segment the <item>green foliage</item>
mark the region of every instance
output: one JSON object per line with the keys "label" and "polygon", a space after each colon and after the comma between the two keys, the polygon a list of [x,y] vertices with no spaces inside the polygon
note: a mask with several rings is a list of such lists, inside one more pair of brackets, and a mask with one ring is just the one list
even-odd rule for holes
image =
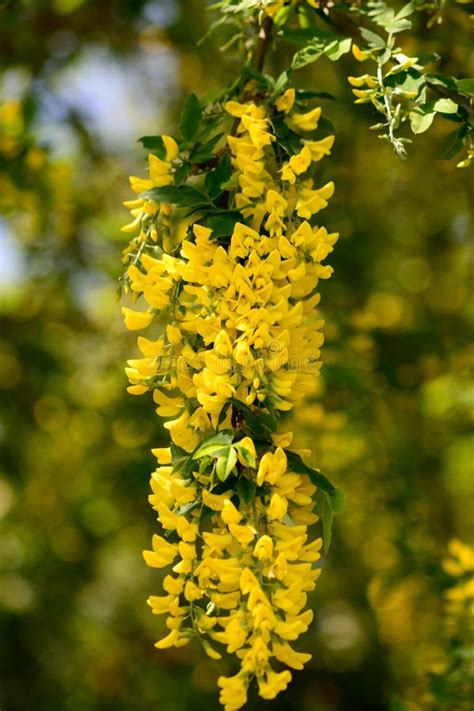
{"label": "green foliage", "polygon": [[351,45],[351,38],[340,39],[335,33],[327,31],[321,30],[315,28],[309,31],[306,29],[283,32],[283,35],[287,40],[299,42],[302,36],[305,38],[305,46],[294,55],[292,63],[292,68],[296,70],[314,62],[324,55],[333,61],[337,61],[342,55],[350,51]]}
{"label": "green foliage", "polygon": [[223,450],[230,448],[228,447],[232,442],[234,437],[234,433],[230,431],[222,430],[214,435],[204,440],[192,454],[190,459],[198,459],[207,456],[215,458],[218,458]]}
{"label": "green foliage", "polygon": [[226,481],[226,480],[234,469],[237,462],[237,453],[235,447],[228,447],[219,457],[217,460],[216,471],[218,478],[222,481]]}
{"label": "green foliage", "polygon": [[[440,59],[438,54],[409,58],[397,43],[401,41],[401,35],[412,30],[414,18],[419,11],[429,7],[413,1],[398,9],[381,0],[355,5],[350,13],[344,4],[336,4],[332,11],[308,13],[308,8],[291,8],[276,20],[279,33],[288,41],[303,46],[293,55],[292,70],[300,69],[325,57],[336,61],[349,52],[353,43],[356,58],[374,63],[374,74],[364,74],[355,85],[356,103],[369,103],[383,118],[370,127],[380,132],[378,137],[391,143],[397,155],[402,158],[406,157],[406,146],[412,141],[407,135],[397,135],[405,123],[409,123],[413,136],[423,133],[430,128],[437,113],[466,126],[461,138],[454,145],[458,153],[467,148],[467,159],[459,165],[469,165],[471,158],[471,140],[470,136],[472,105],[464,100],[465,96],[472,97],[474,80],[440,76],[432,73],[431,65]],[[332,29],[321,27],[321,20]],[[384,31],[384,35],[379,34],[379,28]]]}
{"label": "green foliage", "polygon": [[202,114],[202,108],[198,98],[193,92],[188,97],[184,106],[179,125],[180,130],[183,137],[186,141],[191,141],[197,134],[201,120]]}

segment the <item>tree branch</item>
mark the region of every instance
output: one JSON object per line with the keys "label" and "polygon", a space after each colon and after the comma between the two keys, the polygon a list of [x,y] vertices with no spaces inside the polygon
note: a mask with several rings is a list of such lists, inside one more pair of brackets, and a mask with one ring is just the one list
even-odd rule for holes
{"label": "tree branch", "polygon": [[259,36],[260,40],[255,57],[255,69],[261,73],[263,69],[267,51],[269,47],[271,39],[273,25],[273,21],[270,16],[266,16],[260,29]]}

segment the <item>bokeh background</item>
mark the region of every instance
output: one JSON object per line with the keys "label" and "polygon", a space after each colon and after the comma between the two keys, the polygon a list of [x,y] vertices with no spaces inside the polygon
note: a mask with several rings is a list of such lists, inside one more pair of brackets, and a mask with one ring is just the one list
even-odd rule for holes
{"label": "bokeh background", "polygon": [[[185,92],[203,95],[232,78],[239,67],[237,55],[219,52],[222,34],[197,45],[211,21],[203,0],[33,0],[0,3],[0,386],[2,417],[0,432],[0,708],[4,711],[217,711],[216,677],[229,667],[207,659],[197,645],[157,653],[152,644],[162,633],[161,620],[149,614],[145,598],[158,590],[158,573],[145,567],[141,554],[156,526],[147,498],[152,448],[167,439],[148,399],[127,396],[123,363],[135,353],[134,336],[125,332],[115,297],[126,236],[118,230],[128,217],[120,202],[128,197],[127,175],[144,173],[144,154],[136,140],[141,135],[171,132]],[[322,221],[342,234],[332,259],[336,275],[323,285],[323,313],[326,320],[325,362],[317,399],[301,408],[286,426],[296,428],[298,445],[313,447],[313,462],[346,493],[346,510],[336,521],[332,545],[315,598],[316,620],[303,646],[315,656],[287,691],[270,704],[253,698],[248,708],[293,711],[384,711],[469,708],[454,691],[444,705],[430,694],[429,674],[446,670],[452,650],[446,630],[443,592],[451,583],[441,564],[451,538],[472,539],[473,384],[471,379],[473,306],[469,301],[472,176],[438,157],[453,125],[437,117],[433,131],[418,137],[403,163],[369,130],[370,108],[355,106],[345,77],[361,69],[348,55],[335,65],[324,59],[297,74],[300,84],[337,95],[338,101],[324,101],[324,111],[337,128],[336,148],[321,170],[336,182],[336,194]],[[441,71],[459,76],[472,74],[473,53],[465,14],[455,5],[446,8],[444,23],[428,32],[421,16],[406,52],[438,51]],[[284,50],[273,60],[276,68],[285,67]]]}

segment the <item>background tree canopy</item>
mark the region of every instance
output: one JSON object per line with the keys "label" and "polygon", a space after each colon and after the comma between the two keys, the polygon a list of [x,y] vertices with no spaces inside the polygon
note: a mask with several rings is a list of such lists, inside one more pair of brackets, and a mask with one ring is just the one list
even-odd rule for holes
{"label": "background tree canopy", "polygon": [[[152,447],[164,445],[168,437],[144,400],[126,397],[123,365],[133,347],[133,337],[125,333],[116,299],[116,281],[121,272],[120,253],[128,239],[119,230],[127,215],[120,202],[128,197],[127,175],[144,173],[144,153],[136,137],[173,131],[185,93],[208,94],[237,74],[238,54],[219,51],[232,37],[218,30],[201,43],[211,20],[204,0],[37,0],[33,2],[0,2],[0,256],[3,268],[0,290],[0,392],[3,418],[0,427],[0,707],[6,711],[147,711],[158,706],[168,711],[217,710],[216,677],[229,669],[204,657],[198,645],[157,653],[152,646],[162,622],[150,616],[145,601],[156,579],[141,560],[155,522],[146,500]],[[452,583],[442,564],[450,539],[472,537],[472,380],[472,305],[469,301],[472,176],[456,167],[455,124],[437,116],[429,133],[418,136],[404,162],[367,127],[377,119],[368,105],[356,107],[347,76],[360,73],[357,61],[349,53],[335,64],[326,56],[299,69],[304,85],[337,98],[320,99],[336,130],[336,147],[324,167],[338,187],[324,220],[342,235],[331,260],[336,276],[323,287],[326,342],[318,398],[293,415],[298,447],[311,443],[315,462],[346,494],[346,509],[336,522],[330,554],[313,601],[317,616],[306,643],[314,659],[272,706],[287,711],[388,711],[471,708],[467,650],[449,625],[443,593]],[[467,4],[434,3],[418,14],[404,50],[408,54],[439,53],[439,71],[454,76],[472,75],[473,54]],[[254,699],[248,708],[267,708]]]}

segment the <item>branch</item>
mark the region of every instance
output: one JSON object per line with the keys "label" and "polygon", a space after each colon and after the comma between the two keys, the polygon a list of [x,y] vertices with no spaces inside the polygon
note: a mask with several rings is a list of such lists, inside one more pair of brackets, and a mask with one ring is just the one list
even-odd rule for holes
{"label": "branch", "polygon": [[262,72],[265,60],[266,54],[270,44],[273,25],[273,21],[270,16],[266,16],[260,29],[259,36],[260,40],[255,57],[255,69],[260,72]]}

